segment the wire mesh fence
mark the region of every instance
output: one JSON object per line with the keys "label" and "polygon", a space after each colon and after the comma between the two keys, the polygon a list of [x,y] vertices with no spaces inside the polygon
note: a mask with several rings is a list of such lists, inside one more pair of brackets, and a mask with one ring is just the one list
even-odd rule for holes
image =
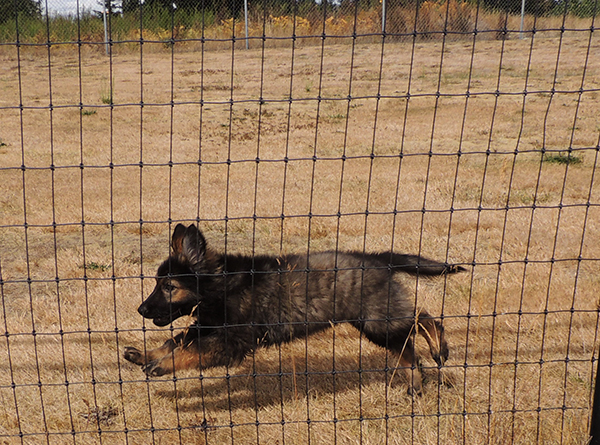
{"label": "wire mesh fence", "polygon": [[312,2],[204,3],[115,2],[108,8],[82,2],[14,2],[0,2],[0,295],[3,338],[0,348],[0,439],[4,443],[235,443],[585,443],[588,439],[598,358],[600,201],[596,174],[600,144],[600,55],[596,20],[597,2],[544,2],[520,4],[461,2]]}

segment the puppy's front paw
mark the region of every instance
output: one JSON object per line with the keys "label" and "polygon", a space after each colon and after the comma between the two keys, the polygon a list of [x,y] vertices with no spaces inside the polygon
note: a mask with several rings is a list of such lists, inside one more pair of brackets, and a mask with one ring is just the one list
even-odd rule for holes
{"label": "puppy's front paw", "polygon": [[410,397],[421,397],[423,394],[422,390],[422,386],[413,384],[414,385],[409,384],[407,391],[407,395]]}
{"label": "puppy's front paw", "polygon": [[444,350],[443,350],[439,353],[432,353],[432,357],[435,361],[439,367],[443,366],[448,359],[449,354],[447,349],[446,349]]}
{"label": "puppy's front paw", "polygon": [[137,365],[144,365],[145,363],[144,354],[136,348],[134,347],[126,347],[124,351],[123,357],[127,360]]}
{"label": "puppy's front paw", "polygon": [[146,375],[151,377],[155,377],[162,376],[168,373],[169,371],[160,366],[160,360],[154,360],[149,362],[144,366],[142,368]]}

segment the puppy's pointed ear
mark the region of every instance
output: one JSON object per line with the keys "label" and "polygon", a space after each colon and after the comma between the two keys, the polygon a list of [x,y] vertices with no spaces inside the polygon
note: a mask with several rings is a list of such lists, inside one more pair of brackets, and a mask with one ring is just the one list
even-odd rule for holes
{"label": "puppy's pointed ear", "polygon": [[195,225],[190,225],[186,230],[183,237],[182,248],[180,255],[183,259],[193,267],[197,268],[204,260],[206,252],[206,241],[202,233],[197,228]]}
{"label": "puppy's pointed ear", "polygon": [[182,224],[178,224],[175,228],[173,232],[171,244],[172,251],[173,255],[181,255],[183,248],[183,240],[185,236],[187,228]]}

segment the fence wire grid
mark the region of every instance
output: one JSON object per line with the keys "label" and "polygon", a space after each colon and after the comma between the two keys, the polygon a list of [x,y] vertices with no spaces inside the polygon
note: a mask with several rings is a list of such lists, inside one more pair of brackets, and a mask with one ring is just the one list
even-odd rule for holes
{"label": "fence wire grid", "polygon": [[[491,2],[252,2],[219,9],[215,3],[110,2],[107,15],[97,14],[77,3],[74,13],[54,14],[51,2],[18,2],[0,1],[0,284],[2,339],[0,350],[0,441],[7,444],[188,443],[274,444],[543,443],[582,444],[589,440],[599,340],[600,191],[596,175],[600,135],[600,49],[596,21],[598,2],[537,2],[524,9]],[[364,281],[333,281],[332,286],[359,286],[361,291],[350,297],[332,294],[339,311],[349,301],[359,301],[361,313],[350,320],[325,319],[319,328],[302,312],[297,324],[279,314],[265,329],[287,326],[298,331],[296,340],[250,350],[243,362],[199,369],[197,363],[217,363],[232,350],[186,350],[177,370],[158,376],[125,359],[127,346],[144,353],[196,330],[203,336],[190,311],[174,322],[144,320],[137,308],[153,291],[158,268],[170,253],[206,255],[172,235],[179,223],[198,226],[216,258],[226,258],[220,266],[195,277],[204,284],[209,276],[246,283],[246,298],[262,297],[262,281],[282,276],[281,265],[295,253],[309,258],[296,272],[309,281],[319,274],[343,274],[336,260],[349,251],[363,260],[354,270]],[[396,273],[387,295],[401,282],[410,321],[424,309],[443,325],[450,355],[442,367],[430,355],[423,317],[412,330],[420,366],[370,342],[364,334],[369,322],[388,327],[407,311],[365,321],[362,311],[372,308],[368,278],[382,271],[364,259],[380,252],[413,254],[464,267],[465,272],[434,277]],[[240,334],[259,327],[232,324],[226,312],[204,328],[259,347],[268,337],[247,339]],[[200,318],[218,313],[200,297],[193,309]],[[423,378],[422,396],[407,391],[420,368]],[[335,266],[317,267],[325,254],[336,258]],[[169,263],[168,277],[186,281]],[[162,285],[179,302],[181,289]],[[260,309],[277,313],[273,303]]]}

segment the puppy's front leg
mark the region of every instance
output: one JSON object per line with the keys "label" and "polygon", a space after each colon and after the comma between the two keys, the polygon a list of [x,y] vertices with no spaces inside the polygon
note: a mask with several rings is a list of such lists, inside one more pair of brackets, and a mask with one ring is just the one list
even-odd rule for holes
{"label": "puppy's front leg", "polygon": [[137,365],[143,366],[151,362],[161,358],[172,352],[183,337],[183,334],[179,334],[173,338],[166,341],[161,347],[146,351],[145,353],[134,347],[126,347],[124,351],[124,358],[129,361]]}
{"label": "puppy's front leg", "polygon": [[190,369],[199,367],[199,357],[198,350],[192,345],[189,347],[179,346],[175,348],[168,354],[150,361],[141,368],[148,376],[161,376],[172,373],[176,370]]}
{"label": "puppy's front leg", "polygon": [[150,361],[142,368],[145,373],[150,376],[160,376],[182,370],[187,369],[203,369],[213,367],[230,365],[232,361],[226,352],[225,345],[218,336],[208,336],[194,339],[192,342],[181,344],[176,347],[168,354]]}

